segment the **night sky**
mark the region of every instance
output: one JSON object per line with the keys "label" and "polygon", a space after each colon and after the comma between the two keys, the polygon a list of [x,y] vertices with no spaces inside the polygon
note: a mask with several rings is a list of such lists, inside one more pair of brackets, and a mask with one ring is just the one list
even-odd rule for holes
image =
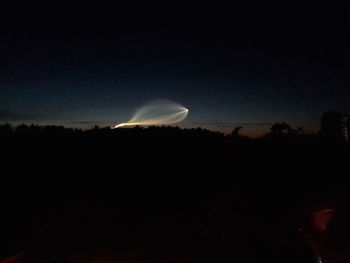
{"label": "night sky", "polygon": [[285,121],[294,126],[304,126],[308,132],[318,131],[321,112],[332,110],[349,111],[350,96],[348,67],[349,55],[350,8],[339,2],[281,1],[276,3],[244,1],[217,1],[114,1],[113,5],[95,1],[91,4],[84,1],[11,1],[1,4],[0,51],[0,122],[66,125],[70,127],[88,128],[94,125],[105,126],[127,121],[138,107],[154,99],[167,99],[180,103],[189,109],[189,116],[179,127],[200,127],[227,132],[238,126],[245,126],[241,133],[254,136],[267,132],[272,123]]}

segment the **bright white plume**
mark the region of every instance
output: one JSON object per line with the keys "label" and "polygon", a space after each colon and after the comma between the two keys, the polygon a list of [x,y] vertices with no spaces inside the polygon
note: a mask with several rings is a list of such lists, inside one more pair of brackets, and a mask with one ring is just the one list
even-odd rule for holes
{"label": "bright white plume", "polygon": [[166,100],[158,100],[147,104],[136,111],[133,117],[127,122],[118,124],[112,128],[116,128],[126,126],[133,126],[138,125],[142,126],[159,125],[167,125],[176,123],[180,122],[185,119],[188,113],[188,109],[177,103]]}

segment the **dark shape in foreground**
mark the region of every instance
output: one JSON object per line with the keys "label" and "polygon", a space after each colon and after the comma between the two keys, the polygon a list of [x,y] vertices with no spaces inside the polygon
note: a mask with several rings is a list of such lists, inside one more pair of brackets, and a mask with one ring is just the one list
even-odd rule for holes
{"label": "dark shape in foreground", "polygon": [[207,262],[228,261],[260,262],[265,259],[271,262],[311,262],[313,253],[298,230],[305,217],[299,213],[301,208],[332,196],[337,200],[347,200],[348,186],[342,178],[349,156],[349,145],[343,141],[335,141],[321,135],[308,135],[283,123],[273,125],[270,133],[260,138],[252,139],[239,135],[239,127],[230,136],[202,129],[181,129],[177,127],[157,127],[125,129],[94,128],[84,131],[54,126],[39,127],[22,125],[12,129],[8,124],[0,127],[3,158],[3,187],[1,193],[1,252],[3,258],[19,251],[25,251],[21,257],[36,261],[78,261],[79,255],[104,253],[120,260],[125,257],[133,261],[163,261],[167,258],[174,261],[203,261]]}

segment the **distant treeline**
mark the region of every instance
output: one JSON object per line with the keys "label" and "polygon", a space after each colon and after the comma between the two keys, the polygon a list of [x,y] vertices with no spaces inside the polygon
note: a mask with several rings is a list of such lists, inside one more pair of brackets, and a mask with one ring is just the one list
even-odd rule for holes
{"label": "distant treeline", "polygon": [[[274,172],[269,174],[279,174],[276,164],[283,165],[291,170],[322,169],[321,166],[340,167],[347,162],[348,158],[350,145],[341,137],[332,137],[321,133],[313,134],[305,133],[302,128],[294,128],[286,123],[275,123],[270,129],[269,133],[255,139],[240,135],[241,126],[233,129],[232,133],[227,135],[198,127],[189,129],[169,126],[156,126],[112,129],[108,127],[95,127],[85,130],[55,126],[20,125],[15,127],[5,124],[0,126],[0,138],[3,151],[7,157],[11,156],[26,162],[35,158],[37,162],[60,162],[54,167],[63,167],[69,165],[75,166],[79,163],[83,170],[87,165],[98,164],[120,170],[126,167],[134,171],[140,168],[157,172],[169,169],[173,171],[177,169],[191,171],[195,173],[212,173],[228,174],[232,168],[237,169],[252,169],[258,166]],[[106,160],[111,160],[107,165]]]}
{"label": "distant treeline", "polygon": [[[231,133],[228,135],[215,131],[213,131],[199,127],[195,128],[181,128],[177,126],[150,126],[146,128],[138,126],[131,128],[123,128],[113,129],[110,127],[100,127],[97,125],[89,129],[69,128],[63,126],[51,125],[41,126],[32,124],[30,125],[22,124],[15,126],[8,123],[0,124],[0,136],[17,135],[59,135],[63,136],[68,135],[100,135],[123,134],[130,133],[128,134],[153,133],[171,134],[184,135],[194,135],[192,134],[219,137],[224,137],[231,138],[233,137],[247,140],[252,138],[241,135],[240,132],[244,127],[240,126],[233,129]],[[260,140],[275,137],[293,138],[291,137],[308,138],[320,136],[321,133],[313,134],[306,133],[303,127],[294,128],[287,123],[281,122],[282,123],[277,122],[271,126],[269,132],[255,139]]]}
{"label": "distant treeline", "polygon": [[[248,182],[251,188],[259,187],[262,182],[268,189],[277,182],[286,187],[295,186],[307,189],[309,185],[320,185],[328,189],[332,184],[341,186],[344,173],[348,168],[350,146],[341,138],[328,137],[323,134],[307,134],[300,128],[293,128],[285,123],[277,123],[271,126],[270,132],[258,138],[253,139],[239,134],[241,127],[237,127],[228,135],[201,128],[184,129],[177,127],[141,127],[112,129],[108,127],[101,128],[97,126],[87,130],[68,128],[61,126],[51,126],[21,125],[14,127],[8,124],[0,125],[0,135],[2,159],[3,164],[8,166],[8,171],[14,170],[13,175],[4,177],[12,179],[21,176],[33,183],[33,178],[38,177],[37,185],[45,182],[51,185],[51,180],[59,174],[57,185],[64,181],[63,187],[84,183],[94,187],[103,181],[104,188],[115,184],[105,184],[109,176],[128,181],[136,181],[135,190],[143,193],[144,185],[158,193],[159,175],[162,181],[171,181],[163,194],[167,195],[178,188],[182,189],[183,197],[194,189],[205,192],[209,185],[214,190],[233,186],[229,181],[234,179],[236,184]],[[84,174],[96,174],[91,179]],[[96,180],[96,176],[101,179],[105,176],[105,180]],[[118,189],[121,193],[128,190]],[[33,175],[27,176],[28,170]],[[44,174],[44,179],[38,178]],[[84,175],[84,181],[79,177]]]}
{"label": "distant treeline", "polygon": [[184,129],[177,127],[141,127],[114,129],[97,127],[87,130],[74,129],[57,126],[20,125],[12,128],[9,124],[0,125],[2,188],[0,192],[1,224],[2,247],[5,255],[23,248],[35,251],[42,257],[42,251],[48,251],[52,248],[89,247],[109,247],[136,246],[149,243],[170,246],[201,246],[207,244],[221,248],[227,246],[229,254],[232,246],[237,247],[238,258],[244,259],[247,254],[261,255],[267,251],[273,256],[282,249],[292,247],[298,248],[299,240],[294,241],[299,220],[296,211],[308,204],[333,195],[341,196],[348,194],[349,184],[344,176],[347,172],[349,160],[349,145],[341,140],[330,139],[320,134],[305,134],[302,129],[295,129],[284,123],[275,123],[269,133],[259,138],[253,139],[240,135],[238,127],[229,135],[198,128]]}

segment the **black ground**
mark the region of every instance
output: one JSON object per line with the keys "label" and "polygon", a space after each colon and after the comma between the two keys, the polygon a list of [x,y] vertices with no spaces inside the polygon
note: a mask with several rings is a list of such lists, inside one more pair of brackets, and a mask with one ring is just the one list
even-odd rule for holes
{"label": "black ground", "polygon": [[2,153],[1,228],[2,258],[23,250],[35,258],[63,261],[72,259],[72,253],[77,256],[79,250],[97,254],[102,250],[122,258],[139,257],[130,261],[163,261],[167,258],[176,261],[188,260],[206,262],[231,261],[255,262],[266,260],[274,262],[312,262],[312,253],[297,230],[302,219],[297,212],[307,206],[331,198],[346,198],[347,186],[345,177],[348,155],[348,145],[343,142],[331,141],[316,135],[288,134],[273,134],[254,140],[237,135],[228,136],[199,129],[184,130],[170,127],[140,129],[93,129],[85,132],[57,127],[21,127],[9,133],[2,126]]}

